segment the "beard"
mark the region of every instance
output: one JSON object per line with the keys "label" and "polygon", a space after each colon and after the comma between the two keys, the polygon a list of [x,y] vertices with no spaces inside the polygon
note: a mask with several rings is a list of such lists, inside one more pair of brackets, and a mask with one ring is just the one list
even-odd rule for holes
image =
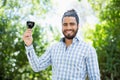
{"label": "beard", "polygon": [[76,35],[78,31],[78,27],[76,30],[70,30],[68,31],[72,31],[73,34],[68,33],[67,35],[66,32],[67,31],[69,30],[64,30],[63,33],[66,39],[73,39]]}

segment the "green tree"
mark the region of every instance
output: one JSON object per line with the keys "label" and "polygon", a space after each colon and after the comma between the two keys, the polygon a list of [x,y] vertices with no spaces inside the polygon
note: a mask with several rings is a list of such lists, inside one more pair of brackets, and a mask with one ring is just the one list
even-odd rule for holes
{"label": "green tree", "polygon": [[101,79],[104,80],[119,80],[120,78],[120,67],[119,69],[120,63],[120,34],[119,36],[120,30],[120,4],[119,6],[120,1],[118,0],[107,0],[105,1],[106,6],[102,7],[104,8],[98,9],[100,13],[98,13],[99,15],[100,23],[96,25],[96,27],[93,38],[93,44],[95,47],[97,51],[99,60],[100,69],[101,75]]}
{"label": "green tree", "polygon": [[[28,18],[28,15],[31,15],[36,16],[34,15],[40,16],[46,13],[50,10],[51,6],[50,0],[10,0],[12,1],[5,0],[1,0],[0,3],[0,80],[32,80],[36,79],[43,80],[50,80],[51,74],[51,67],[50,67],[43,71],[37,73],[33,72],[29,64],[25,53],[25,49],[23,41],[21,38],[26,28],[26,25],[24,25],[21,23],[25,21],[24,19]],[[36,25],[34,29],[33,30],[33,34],[34,42],[33,44],[35,47],[37,55],[42,55],[43,52],[44,54],[45,49],[48,44],[49,43],[45,40],[43,40],[44,38],[43,34],[44,35],[46,31],[45,30],[43,27]],[[24,11],[24,9],[26,10],[28,11]]]}

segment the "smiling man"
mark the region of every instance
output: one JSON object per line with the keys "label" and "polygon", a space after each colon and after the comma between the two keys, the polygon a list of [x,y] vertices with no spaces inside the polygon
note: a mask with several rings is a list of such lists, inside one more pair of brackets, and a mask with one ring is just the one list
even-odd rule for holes
{"label": "smiling man", "polygon": [[88,74],[89,80],[100,80],[99,66],[98,64],[97,55],[95,49],[91,46],[85,43],[85,42],[78,38],[76,34],[77,34],[79,27],[79,18],[75,10],[71,9],[73,10],[67,10],[69,11],[65,12],[62,18],[62,31],[64,35],[64,37],[56,44],[55,44],[47,49],[45,53],[40,57],[36,57],[38,56],[36,55],[32,44],[33,41],[32,36],[32,31],[31,29],[27,29],[24,34],[23,37],[23,39],[26,45],[25,48],[26,48],[26,52],[28,59],[30,63],[30,64],[35,72],[37,72],[46,68],[50,65],[52,65],[52,80],[85,80]]}

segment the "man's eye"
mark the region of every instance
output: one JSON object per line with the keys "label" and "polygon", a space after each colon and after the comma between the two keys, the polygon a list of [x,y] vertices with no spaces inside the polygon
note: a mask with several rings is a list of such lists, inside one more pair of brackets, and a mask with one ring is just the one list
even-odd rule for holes
{"label": "man's eye", "polygon": [[63,26],[67,26],[67,23],[64,23]]}
{"label": "man's eye", "polygon": [[74,26],[76,24],[74,23],[70,23],[71,26]]}

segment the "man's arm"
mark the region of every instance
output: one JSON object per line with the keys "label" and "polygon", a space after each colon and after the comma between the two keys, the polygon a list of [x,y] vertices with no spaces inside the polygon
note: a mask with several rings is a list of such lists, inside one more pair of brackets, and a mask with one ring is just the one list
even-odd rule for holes
{"label": "man's arm", "polygon": [[27,29],[24,34],[23,37],[24,42],[26,46],[25,47],[26,49],[26,53],[30,64],[35,72],[37,72],[41,70],[46,68],[47,66],[51,64],[51,60],[50,57],[51,59],[50,54],[50,50],[48,50],[44,53],[46,54],[43,54],[39,59],[35,53],[32,43],[33,42],[32,33],[32,29]]}
{"label": "man's arm", "polygon": [[87,55],[88,56],[86,60],[87,68],[89,80],[100,80],[100,74],[98,62],[97,55],[95,49],[92,47],[90,47],[90,48]]}
{"label": "man's arm", "polygon": [[47,50],[42,56],[38,58],[38,57],[35,53],[33,46],[33,45],[28,46],[30,47],[25,47],[26,49],[27,59],[28,57],[29,62],[32,67],[32,69],[36,72],[37,72],[44,69],[50,65],[51,63],[50,49],[47,49]]}

